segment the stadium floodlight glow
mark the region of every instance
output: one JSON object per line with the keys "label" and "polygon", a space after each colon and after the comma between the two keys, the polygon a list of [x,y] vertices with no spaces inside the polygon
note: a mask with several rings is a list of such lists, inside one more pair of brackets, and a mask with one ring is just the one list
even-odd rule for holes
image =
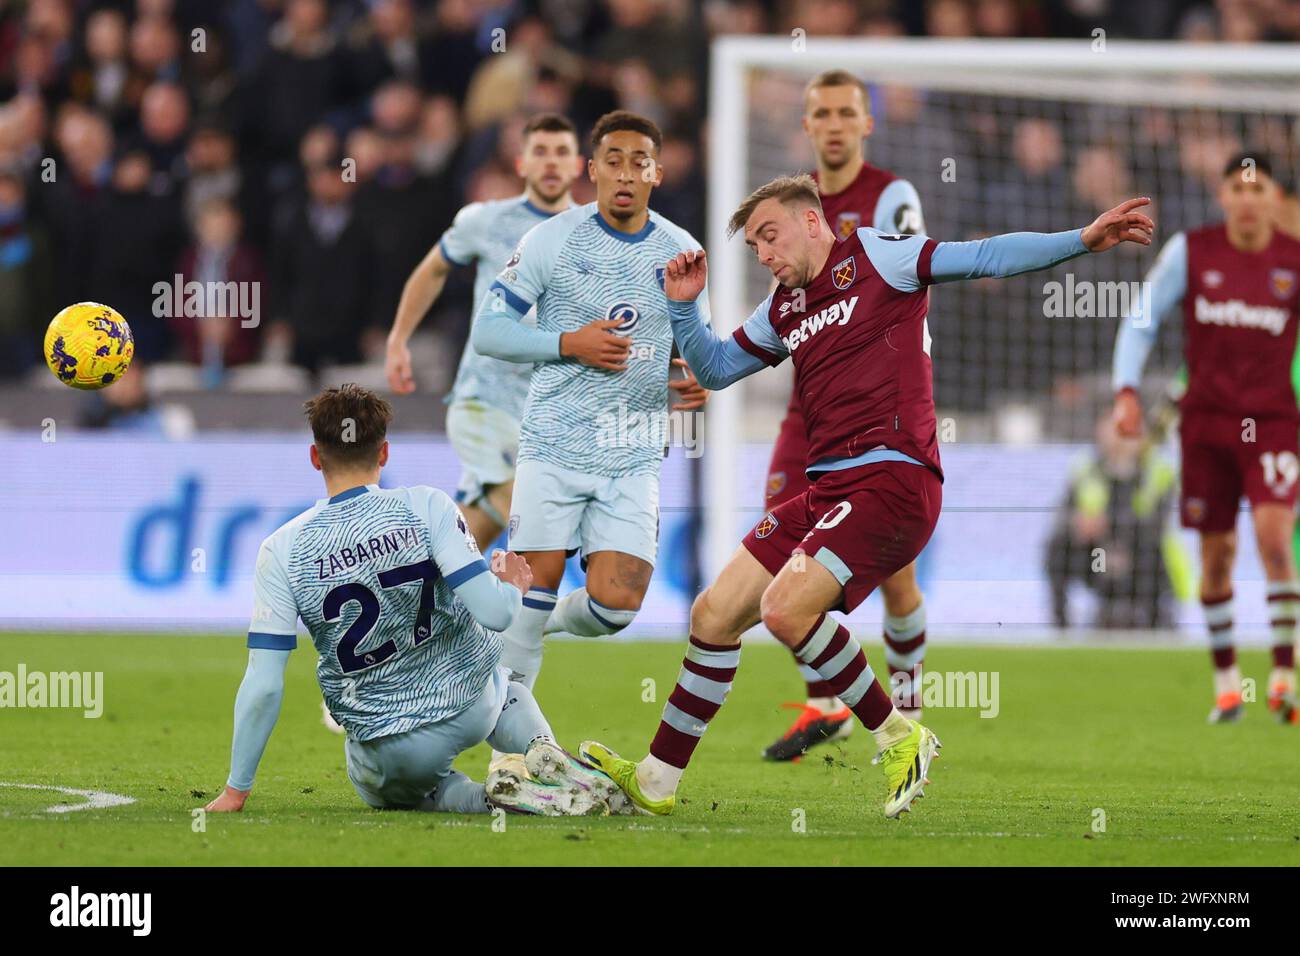
{"label": "stadium floodlight glow", "polygon": [[[974,95],[1009,119],[1048,116],[1062,131],[1066,169],[1071,169],[1080,149],[1096,142],[1098,127],[1121,143],[1157,108],[1185,121],[1197,118],[1244,141],[1255,119],[1300,115],[1300,45],[1150,43],[1086,36],[1073,40],[802,39],[784,37],[731,36],[714,40],[711,53],[708,185],[709,290],[714,327],[719,335],[729,335],[762,299],[771,281],[738,239],[725,237],[726,222],[749,191],[776,175],[812,166],[811,152],[799,146],[799,97],[808,78],[825,69],[845,68],[875,87],[908,88],[936,99]],[[962,114],[951,102],[910,134],[891,129],[889,112],[880,115],[866,155],[918,186],[930,234],[943,241],[1014,229],[1062,228],[1076,224],[1066,201],[1012,194],[1014,203],[995,198],[987,180],[998,186],[995,161],[981,170],[974,203],[970,191],[941,195],[938,169],[928,168],[939,143]],[[779,373],[766,372],[714,395],[708,405],[703,460],[704,528],[702,562],[705,580],[712,580],[736,548],[762,496],[762,483],[751,467],[742,475],[740,452],[756,416],[780,418],[786,397]],[[1000,284],[996,306],[1031,330],[1022,370],[987,360],[956,370],[964,381],[978,379],[981,400],[994,389],[1057,373],[1061,362],[1077,362],[1080,369],[1096,369],[1113,341],[1113,322],[1077,323],[1064,331],[1059,318],[1055,332],[1025,284]],[[929,322],[936,341],[936,400],[941,408],[950,399],[941,384],[963,356],[942,352],[945,330],[977,313],[978,287],[943,292]],[[1167,155],[1136,155],[1128,170],[1133,189],[1161,200],[1161,187],[1176,180],[1179,152],[1172,143]],[[1165,227],[1192,227],[1215,218],[1211,197],[1196,192],[1165,211]],[[1078,267],[1086,280],[1137,279],[1155,250],[1141,256],[1115,257],[1108,263]],[[765,432],[748,436],[753,442],[775,434],[775,420]],[[889,152],[882,163],[875,149]]]}

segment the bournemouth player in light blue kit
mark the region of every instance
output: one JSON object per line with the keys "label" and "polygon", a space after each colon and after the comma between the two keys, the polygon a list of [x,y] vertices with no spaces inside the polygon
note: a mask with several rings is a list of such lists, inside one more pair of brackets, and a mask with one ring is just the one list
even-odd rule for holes
{"label": "bournemouth player in light blue kit", "polygon": [[[674,410],[698,409],[707,396],[692,376],[669,382],[673,338],[664,289],[664,264],[683,252],[702,248],[687,232],[648,208],[649,195],[663,175],[657,163],[662,134],[652,121],[623,110],[601,116],[593,128],[589,176],[596,185],[597,201],[566,211],[533,228],[523,239],[492,284],[473,325],[472,346],[483,355],[535,366],[523,418],[509,532],[510,548],[526,557],[535,577],[517,621],[504,632],[503,661],[523,684],[532,687],[540,668],[544,633],[563,632],[583,636],[607,636],[627,626],[640,608],[657,558],[659,470],[665,451],[670,388],[679,394]],[[581,551],[587,567],[587,585],[556,601],[567,553]],[[701,292],[698,306],[707,319],[707,295]],[[536,327],[522,321],[535,307]]]}
{"label": "bournemouth player in light blue kit", "polygon": [[[606,814],[616,789],[606,777],[583,766],[559,748],[528,687],[512,681],[500,663],[500,632],[514,621],[533,576],[519,555],[496,552],[490,572],[454,502],[444,493],[428,486],[381,489],[377,482],[388,457],[386,430],[392,415],[389,404],[365,388],[347,385],[327,390],[306,405],[314,437],[310,460],[323,474],[328,496],[275,531],[261,546],[256,564],[254,611],[248,637],[249,663],[236,698],[231,768],[225,791],[206,808],[213,811],[242,810],[279,711],[288,656],[296,645],[296,624],[301,617],[319,656],[317,676],[328,710],[346,731],[347,773],[360,798],[372,807],[485,814],[494,806],[539,815]],[[484,741],[524,756],[528,774],[496,769],[484,787],[451,768],[459,753]]]}
{"label": "bournemouth player in light blue kit", "polygon": [[[495,276],[527,230],[571,206],[570,187],[583,168],[574,125],[562,115],[547,113],[532,117],[524,127],[521,152],[514,163],[525,185],[523,194],[504,200],[471,203],[460,210],[451,226],[407,279],[388,341],[385,372],[390,386],[397,394],[409,394],[416,388],[407,341],[439,296],[453,268],[475,265],[474,309],[477,313]],[[531,365],[503,361],[477,353],[467,342],[462,355],[446,418],[447,435],[463,467],[457,498],[479,547],[484,549],[501,533],[509,513],[521,418],[532,371]]]}

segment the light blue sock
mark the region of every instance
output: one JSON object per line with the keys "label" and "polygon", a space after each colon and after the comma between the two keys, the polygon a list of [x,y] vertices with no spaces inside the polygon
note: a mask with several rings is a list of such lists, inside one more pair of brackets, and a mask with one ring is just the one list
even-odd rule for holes
{"label": "light blue sock", "polygon": [[564,633],[585,637],[598,637],[611,635],[620,631],[633,621],[637,611],[609,608],[591,598],[584,586],[569,593],[556,604],[545,629],[546,633]]}
{"label": "light blue sock", "polygon": [[530,689],[522,683],[512,680],[507,687],[506,700],[495,727],[487,740],[496,752],[524,754],[535,739],[544,738],[554,741],[554,736],[550,726],[540,709]]}
{"label": "light blue sock", "polygon": [[543,652],[543,633],[547,620],[552,614],[556,600],[556,592],[547,588],[532,587],[524,597],[521,609],[513,624],[502,633],[503,645],[501,663],[511,671],[511,679],[521,682],[531,689],[535,684],[541,667]]}
{"label": "light blue sock", "polygon": [[427,808],[437,812],[468,814],[488,813],[491,809],[487,799],[485,786],[472,780],[460,771],[452,770],[448,775],[430,795]]}

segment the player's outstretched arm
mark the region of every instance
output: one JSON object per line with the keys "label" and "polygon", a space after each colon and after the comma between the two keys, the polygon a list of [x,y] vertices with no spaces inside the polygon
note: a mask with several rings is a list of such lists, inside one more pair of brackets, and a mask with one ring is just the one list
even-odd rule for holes
{"label": "player's outstretched arm", "polygon": [[[1154,226],[1152,219],[1135,210],[1150,203],[1150,199],[1143,197],[1128,200],[1098,217],[1094,222],[1082,228],[1055,233],[1017,232],[969,242],[940,242],[935,245],[928,263],[929,281],[935,283],[982,278],[1003,278],[1048,268],[1086,253],[1106,251],[1125,241],[1149,246]],[[925,272],[924,254],[922,250],[918,272]],[[900,252],[906,253],[906,246],[901,244]]]}
{"label": "player's outstretched arm", "polygon": [[247,668],[236,697],[230,774],[224,792],[206,806],[209,812],[241,811],[254,782],[256,770],[278,717],[283,695],[285,669],[290,651],[264,648],[250,648]]}
{"label": "player's outstretched arm", "polygon": [[[734,338],[718,339],[700,313],[699,302],[707,280],[706,253],[702,250],[691,250],[679,254],[666,264],[664,288],[668,301],[670,322],[677,346],[701,386],[708,390],[719,390],[765,367],[767,363],[746,351]],[[764,314],[770,295],[760,308]]]}
{"label": "player's outstretched arm", "polygon": [[1183,299],[1186,289],[1187,267],[1187,247],[1185,234],[1179,231],[1164,245],[1151,269],[1144,278],[1141,294],[1122,318],[1116,338],[1112,367],[1112,383],[1116,398],[1113,414],[1118,431],[1126,437],[1136,437],[1142,430],[1142,412],[1138,392],[1146,360],[1156,340],[1161,320]]}

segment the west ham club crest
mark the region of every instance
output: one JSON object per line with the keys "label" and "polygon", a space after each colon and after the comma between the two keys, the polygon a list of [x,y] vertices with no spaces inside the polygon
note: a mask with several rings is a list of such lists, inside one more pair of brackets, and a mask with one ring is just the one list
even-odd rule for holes
{"label": "west ham club crest", "polygon": [[1296,274],[1292,270],[1277,268],[1270,271],[1270,286],[1276,298],[1284,300],[1290,297],[1296,286]]}
{"label": "west ham club crest", "polygon": [[856,280],[856,266],[854,257],[850,257],[833,266],[832,278],[835,288],[842,290],[846,289]]}
{"label": "west ham club crest", "polygon": [[838,238],[841,240],[847,239],[854,231],[860,227],[861,221],[861,217],[860,213],[854,212],[843,212],[837,215],[835,227]]}
{"label": "west ham club crest", "polygon": [[775,531],[779,524],[778,520],[769,512],[756,526],[754,530],[755,537],[759,539],[763,539],[771,535]]}

